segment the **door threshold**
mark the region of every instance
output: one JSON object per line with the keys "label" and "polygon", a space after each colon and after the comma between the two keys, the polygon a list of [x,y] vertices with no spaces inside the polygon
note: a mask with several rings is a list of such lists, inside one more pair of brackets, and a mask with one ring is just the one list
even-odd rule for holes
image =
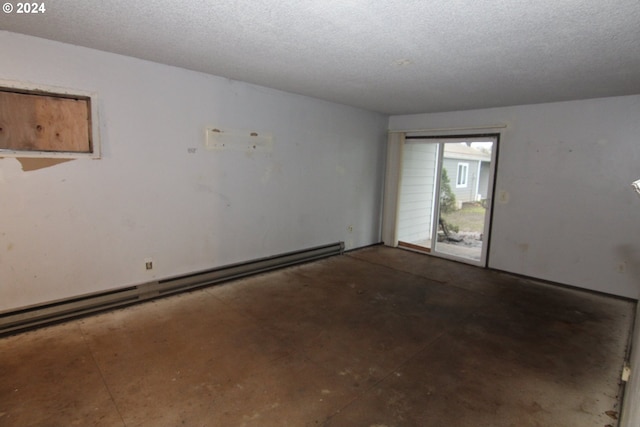
{"label": "door threshold", "polygon": [[423,253],[431,253],[431,249],[430,248],[402,241],[398,241],[398,247],[415,251]]}

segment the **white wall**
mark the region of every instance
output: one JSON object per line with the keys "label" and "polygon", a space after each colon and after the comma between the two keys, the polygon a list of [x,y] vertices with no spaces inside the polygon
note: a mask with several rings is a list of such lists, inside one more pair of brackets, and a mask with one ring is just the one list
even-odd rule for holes
{"label": "white wall", "polygon": [[629,184],[640,177],[640,95],[557,103],[420,115],[394,116],[390,118],[390,129],[395,130],[482,126],[506,124],[499,150],[493,225],[489,258],[489,267],[594,290],[635,298],[640,296],[640,202]]}
{"label": "white wall", "polygon": [[[16,159],[0,159],[0,311],[87,293],[105,290],[342,240],[348,249],[380,242],[380,214],[387,116],[221,78],[98,51],[0,31],[0,78],[98,92],[103,157],[99,160],[76,160],[25,173]],[[204,149],[205,126],[272,132],[274,139],[272,152],[210,151]],[[143,259],[153,257],[154,269],[146,272]]]}

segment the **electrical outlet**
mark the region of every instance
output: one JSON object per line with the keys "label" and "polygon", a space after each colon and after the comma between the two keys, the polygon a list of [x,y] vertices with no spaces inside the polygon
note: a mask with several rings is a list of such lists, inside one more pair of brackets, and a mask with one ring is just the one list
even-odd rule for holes
{"label": "electrical outlet", "polygon": [[151,270],[153,267],[153,262],[152,258],[145,258],[145,266],[146,270]]}

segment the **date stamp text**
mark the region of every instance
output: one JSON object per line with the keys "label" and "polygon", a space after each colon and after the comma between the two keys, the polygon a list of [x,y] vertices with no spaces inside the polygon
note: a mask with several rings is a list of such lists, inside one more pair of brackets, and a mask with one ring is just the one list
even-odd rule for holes
{"label": "date stamp text", "polygon": [[46,11],[46,7],[44,2],[26,2],[24,3],[20,2],[16,3],[6,2],[2,5],[2,9],[4,13],[9,14],[13,13],[18,14],[44,14]]}

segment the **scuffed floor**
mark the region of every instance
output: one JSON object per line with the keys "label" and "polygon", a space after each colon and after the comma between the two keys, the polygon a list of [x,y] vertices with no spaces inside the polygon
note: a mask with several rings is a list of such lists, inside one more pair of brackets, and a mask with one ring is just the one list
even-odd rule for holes
{"label": "scuffed floor", "polygon": [[616,425],[620,375],[634,308],[633,302],[552,286],[406,251],[377,246],[331,258],[0,339],[0,426],[318,426],[400,427],[405,426],[508,427],[549,426],[580,427]]}

